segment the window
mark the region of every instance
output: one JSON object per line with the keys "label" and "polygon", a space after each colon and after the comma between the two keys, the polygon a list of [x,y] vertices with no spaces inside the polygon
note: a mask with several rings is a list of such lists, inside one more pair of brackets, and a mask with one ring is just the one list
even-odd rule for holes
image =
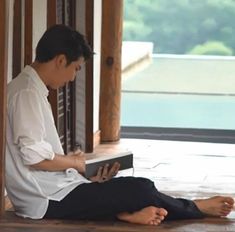
{"label": "window", "polygon": [[[196,1],[160,0],[151,1],[127,0],[125,4],[124,24],[123,61],[122,96],[121,124],[123,137],[134,137],[194,140],[204,141],[235,142],[235,122],[234,118],[235,112],[235,60],[233,56],[235,52],[234,40],[235,36],[235,28],[232,23],[235,11],[235,1],[208,1],[200,0]],[[152,54],[148,49],[151,43],[153,44]],[[136,52],[136,57],[132,60],[132,54]]]}

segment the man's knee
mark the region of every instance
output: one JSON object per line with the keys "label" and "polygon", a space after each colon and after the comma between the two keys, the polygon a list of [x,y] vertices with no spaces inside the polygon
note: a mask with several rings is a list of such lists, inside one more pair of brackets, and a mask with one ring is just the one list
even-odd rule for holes
{"label": "man's knee", "polygon": [[143,197],[143,194],[148,194],[153,192],[151,191],[157,191],[157,190],[154,185],[154,182],[146,178],[138,177],[131,177],[127,179],[128,184],[128,188],[129,186],[135,194],[136,194],[140,193]]}

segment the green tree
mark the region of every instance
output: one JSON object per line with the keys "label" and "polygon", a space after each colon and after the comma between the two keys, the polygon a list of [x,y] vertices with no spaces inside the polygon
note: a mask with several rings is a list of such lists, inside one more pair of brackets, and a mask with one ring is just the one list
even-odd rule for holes
{"label": "green tree", "polygon": [[199,44],[202,44],[208,41],[221,41],[226,46],[232,49],[234,55],[235,47],[235,0],[143,0],[125,0],[124,23],[124,40],[129,40],[152,41],[155,45],[154,49],[156,53],[167,53],[184,54],[192,48]]}
{"label": "green tree", "polygon": [[223,44],[222,42],[216,41],[209,41],[205,43],[204,44],[195,46],[190,52],[189,50],[189,54],[206,55],[214,55],[231,56],[233,54],[232,49],[231,49]]}

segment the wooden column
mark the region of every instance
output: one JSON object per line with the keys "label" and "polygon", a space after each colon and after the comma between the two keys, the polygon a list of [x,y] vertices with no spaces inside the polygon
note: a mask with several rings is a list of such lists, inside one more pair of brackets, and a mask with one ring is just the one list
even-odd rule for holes
{"label": "wooden column", "polygon": [[[93,138],[93,93],[94,89],[93,82],[93,59],[91,59],[86,62],[86,79],[85,88],[86,97],[85,95],[86,100],[85,111],[85,141],[85,151],[88,152],[93,152],[94,143]],[[94,0],[86,0],[86,11],[85,15],[86,31],[86,37],[91,47],[93,48],[93,42],[94,34],[93,36],[94,28]]]}
{"label": "wooden column", "polygon": [[56,24],[57,20],[57,16],[56,12],[57,8],[57,0],[50,0],[48,1],[47,2],[47,27],[49,27],[55,24]]}
{"label": "wooden column", "polygon": [[117,141],[120,137],[120,109],[121,87],[121,57],[122,35],[123,13],[123,0],[103,0],[102,12],[102,42],[101,49],[102,53],[101,60],[101,69],[100,104],[100,122],[101,138],[101,142]]}
{"label": "wooden column", "polygon": [[21,71],[22,61],[21,63],[22,55],[22,32],[22,8],[21,10],[22,4],[22,0],[16,0],[18,1],[14,1],[14,7],[13,26],[13,64],[12,68],[13,78],[17,76]]}
{"label": "wooden column", "polygon": [[5,166],[5,147],[6,119],[6,94],[7,72],[7,34],[6,11],[7,13],[6,4],[6,0],[1,0],[0,3],[0,57],[0,61],[1,59],[0,66],[0,216],[2,216],[4,212],[5,205],[4,204],[4,192]]}
{"label": "wooden column", "polygon": [[32,63],[32,56],[33,58],[32,51],[33,53],[32,45],[32,41],[33,19],[33,0],[25,0],[25,23],[24,21],[25,27],[25,31],[24,48],[24,66]]}
{"label": "wooden column", "polygon": [[[53,25],[57,24],[57,0],[48,0],[47,3],[47,26],[48,28],[52,26]],[[56,127],[58,128],[58,90],[54,90],[50,89],[49,94],[49,101],[51,105],[53,114]]]}

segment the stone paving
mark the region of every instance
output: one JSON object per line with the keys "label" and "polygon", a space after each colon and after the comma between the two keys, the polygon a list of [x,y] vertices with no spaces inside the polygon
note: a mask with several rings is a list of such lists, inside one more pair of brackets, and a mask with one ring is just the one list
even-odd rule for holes
{"label": "stone paving", "polygon": [[235,195],[235,173],[234,169],[235,161],[235,144],[225,144],[190,142],[162,141],[149,140],[121,139],[121,145],[128,148],[134,152],[134,176],[144,176],[153,180],[161,191],[170,192],[174,193],[178,195],[181,192],[187,192],[196,196],[200,196],[202,194],[218,194]]}
{"label": "stone paving", "polygon": [[[122,139],[119,143],[110,145],[106,144],[100,145],[95,152],[102,153],[103,148],[108,153],[118,152],[122,150],[128,149],[132,151],[134,155],[134,170],[131,169],[120,171],[119,175],[131,175],[145,177],[152,179],[159,190],[172,196],[179,197],[184,197],[192,199],[209,197],[215,195],[228,195],[235,198],[235,173],[234,169],[235,163],[235,144],[202,143],[196,142],[159,141],[155,140]],[[231,215],[235,218],[235,213]]]}

